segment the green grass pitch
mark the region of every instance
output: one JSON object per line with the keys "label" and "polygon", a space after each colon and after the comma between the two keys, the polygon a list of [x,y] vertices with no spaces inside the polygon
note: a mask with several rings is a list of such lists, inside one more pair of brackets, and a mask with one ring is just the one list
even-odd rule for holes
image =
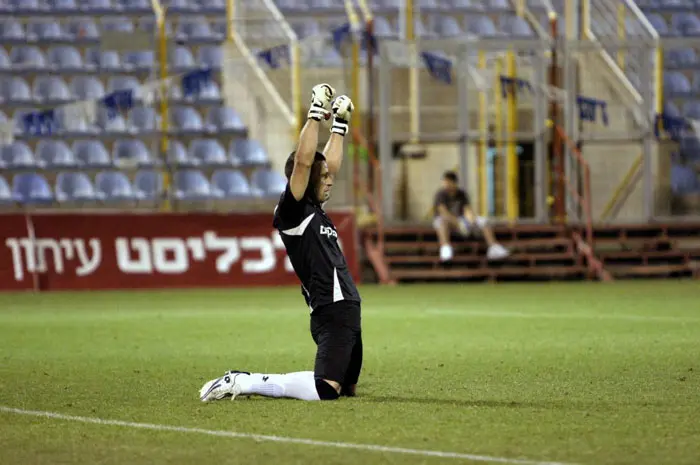
{"label": "green grass pitch", "polygon": [[[255,290],[0,294],[0,407],[0,463],[5,464],[356,464],[517,463],[518,459],[569,464],[697,465],[700,461],[700,284],[695,280],[615,283],[464,285],[362,286],[365,362],[357,398],[326,403],[256,398],[201,404],[196,394],[203,383],[231,368],[276,373],[312,369],[315,347],[309,333],[308,311],[297,287]],[[484,457],[442,457],[375,450],[200,434],[191,429],[168,431],[23,415],[6,408],[59,413],[99,419],[338,442],[480,455]]]}

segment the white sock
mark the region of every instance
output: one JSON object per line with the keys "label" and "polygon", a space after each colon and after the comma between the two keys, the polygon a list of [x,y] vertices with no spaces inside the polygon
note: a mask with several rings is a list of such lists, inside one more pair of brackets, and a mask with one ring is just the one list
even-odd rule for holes
{"label": "white sock", "polygon": [[241,374],[237,376],[236,383],[241,386],[243,395],[258,395],[277,398],[284,397],[310,401],[315,400],[320,400],[316,387],[315,379],[313,371],[305,371],[283,374],[272,374],[252,373],[251,375]]}

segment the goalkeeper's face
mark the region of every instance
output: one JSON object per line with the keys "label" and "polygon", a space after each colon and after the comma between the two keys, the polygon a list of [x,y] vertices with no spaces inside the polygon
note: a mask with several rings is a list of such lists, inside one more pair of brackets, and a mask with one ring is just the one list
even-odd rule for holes
{"label": "goalkeeper's face", "polygon": [[328,169],[327,163],[324,161],[319,163],[321,165],[318,177],[316,181],[315,191],[316,197],[320,203],[324,203],[330,198],[331,190],[333,183],[333,178],[331,174]]}

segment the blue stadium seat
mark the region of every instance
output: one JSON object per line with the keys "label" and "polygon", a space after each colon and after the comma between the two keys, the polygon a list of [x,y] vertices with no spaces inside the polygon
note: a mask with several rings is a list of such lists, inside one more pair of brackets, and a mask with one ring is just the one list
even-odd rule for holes
{"label": "blue stadium seat", "polygon": [[142,50],[138,51],[130,52],[124,55],[123,64],[126,69],[147,70],[153,69],[155,65],[155,53],[151,50]]}
{"label": "blue stadium seat", "polygon": [[461,28],[459,24],[455,18],[451,16],[440,16],[437,21],[437,31],[440,36],[445,37],[455,37],[465,35]]}
{"label": "blue stadium seat", "polygon": [[680,152],[683,159],[690,161],[694,163],[700,162],[700,138],[693,136],[682,137],[680,143]]}
{"label": "blue stadium seat", "polygon": [[0,203],[4,204],[16,202],[20,202],[21,198],[17,193],[13,193],[8,183],[5,178],[0,175]]}
{"label": "blue stadium seat", "polygon": [[60,77],[48,75],[50,76],[39,76],[34,79],[33,91],[34,99],[39,102],[53,102],[59,104],[72,100],[72,97],[67,85]]}
{"label": "blue stadium seat", "polygon": [[55,41],[64,39],[66,35],[59,24],[53,20],[45,19],[38,20],[31,20],[27,23],[26,34],[28,40],[33,41],[39,40],[40,41]]}
{"label": "blue stadium seat", "polygon": [[217,193],[218,197],[232,198],[247,197],[252,195],[249,183],[244,174],[237,170],[216,170],[212,176],[212,190]]}
{"label": "blue stadium seat", "polygon": [[201,163],[198,159],[194,159],[190,158],[187,150],[182,142],[174,140],[168,142],[167,162],[171,164],[187,166],[197,166]]}
{"label": "blue stadium seat", "polygon": [[183,46],[177,46],[174,50],[168,57],[170,65],[180,71],[187,70],[193,68],[197,66],[193,56],[190,50]]}
{"label": "blue stadium seat", "polygon": [[230,165],[231,163],[227,156],[226,152],[222,145],[215,139],[195,139],[190,143],[188,152],[190,158],[199,160],[202,165]]}
{"label": "blue stadium seat", "polygon": [[120,134],[128,132],[126,121],[120,112],[115,115],[110,115],[108,110],[103,107],[99,107],[97,113],[97,127],[106,132]]}
{"label": "blue stadium seat", "polygon": [[137,133],[144,132],[150,132],[158,130],[159,124],[159,118],[154,108],[152,107],[145,107],[139,106],[131,109],[128,116],[127,125],[129,131]]}
{"label": "blue stadium seat", "polygon": [[192,107],[184,106],[181,106],[171,109],[171,120],[176,129],[184,131],[204,131],[204,126],[202,119],[197,110]]}
{"label": "blue stadium seat", "polygon": [[93,41],[98,39],[100,35],[100,32],[95,21],[91,18],[80,17],[68,22],[67,31],[75,40],[84,40]]}
{"label": "blue stadium seat", "polygon": [[10,53],[10,58],[13,65],[16,69],[37,70],[44,70],[47,66],[45,57],[41,51],[37,46],[23,45],[13,47]]}
{"label": "blue stadium seat", "polygon": [[394,29],[386,18],[381,16],[374,17],[374,24],[373,24],[375,36],[380,38],[395,37],[398,33]]}
{"label": "blue stadium seat", "polygon": [[141,166],[148,166],[153,165],[155,161],[143,141],[139,139],[124,139],[115,141],[112,152],[112,158],[116,164],[132,166],[136,165]]}
{"label": "blue stadium seat", "polygon": [[94,14],[101,13],[110,13],[115,11],[119,11],[119,8],[115,5],[112,4],[111,0],[83,0],[85,3],[84,9],[89,12]]}
{"label": "blue stadium seat", "polygon": [[664,114],[665,114],[672,117],[680,117],[681,113],[678,108],[673,102],[667,102],[664,102]]}
{"label": "blue stadium seat", "polygon": [[0,38],[5,42],[17,42],[26,40],[26,35],[24,27],[18,22],[10,18],[5,18],[0,24]]}
{"label": "blue stadium seat", "polygon": [[683,116],[693,119],[700,120],[700,99],[695,101],[688,102],[684,105],[683,112]]}
{"label": "blue stadium seat", "polygon": [[153,11],[152,6],[149,0],[121,0],[120,2],[124,11],[130,13],[150,13]]}
{"label": "blue stadium seat", "polygon": [[223,61],[223,50],[221,46],[204,46],[199,49],[197,56],[197,61],[203,65],[209,67],[213,69],[220,69],[222,65]]}
{"label": "blue stadium seat", "polygon": [[140,87],[140,83],[138,79],[133,76],[113,76],[109,78],[107,85],[107,92],[108,94],[118,90],[135,89]]}
{"label": "blue stadium seat", "polygon": [[106,70],[120,70],[123,68],[121,60],[119,53],[113,50],[107,50],[98,53],[96,62],[90,61],[94,63],[100,68]]}
{"label": "blue stadium seat", "polygon": [[661,16],[657,14],[648,14],[647,18],[649,22],[656,30],[661,36],[673,36],[677,35],[675,31],[667,25],[666,20]]}
{"label": "blue stadium seat", "polygon": [[78,161],[72,151],[64,141],[54,139],[52,140],[41,140],[37,143],[36,150],[36,158],[45,166],[50,168],[59,167],[74,167],[78,165]]}
{"label": "blue stadium seat", "polygon": [[224,39],[221,37],[212,30],[208,20],[204,17],[199,17],[195,16],[187,18],[180,22],[179,26],[176,33],[176,37],[178,40],[191,41],[210,41],[220,40]]}
{"label": "blue stadium seat", "polygon": [[68,45],[64,45],[62,46],[55,46],[48,49],[47,56],[47,60],[51,68],[63,71],[73,71],[82,70],[84,67],[82,57],[76,48]]}
{"label": "blue stadium seat", "polygon": [[201,6],[200,10],[204,13],[225,13],[226,9],[226,5],[224,0],[201,0]]}
{"label": "blue stadium seat", "polygon": [[37,0],[16,0],[12,3],[14,3],[15,11],[19,13],[34,13],[39,12],[46,11],[46,6]]}
{"label": "blue stadium seat", "polygon": [[236,111],[232,108],[224,106],[212,108],[208,111],[207,118],[208,131],[241,131],[245,130],[245,126],[242,120]]}
{"label": "blue stadium seat", "polygon": [[11,68],[12,64],[10,59],[7,53],[4,48],[0,47],[0,69],[4,70],[7,69]]}
{"label": "blue stadium seat", "polygon": [[254,165],[261,164],[267,164],[269,161],[268,155],[262,146],[258,141],[247,139],[240,139],[231,141],[230,152],[244,164]]}
{"label": "blue stadium seat", "polygon": [[105,89],[100,80],[93,76],[76,76],[71,80],[70,87],[72,94],[81,100],[99,99],[105,96]]}
{"label": "blue stadium seat", "polygon": [[14,176],[12,190],[14,197],[23,203],[32,204],[44,203],[53,201],[54,195],[48,182],[42,175],[35,173],[19,173]]}
{"label": "blue stadium seat", "polygon": [[101,168],[112,166],[112,161],[108,152],[100,140],[78,140],[73,143],[72,149],[75,156],[78,161],[83,164],[90,167]]}
{"label": "blue stadium seat", "polygon": [[476,16],[468,16],[466,20],[466,30],[473,34],[484,37],[497,37],[502,35],[496,28],[492,20],[488,16],[478,15]]}
{"label": "blue stadium seat", "polygon": [[694,170],[690,167],[678,164],[672,164],[670,171],[671,191],[676,195],[682,195],[700,192],[700,181],[698,181],[698,177]]}
{"label": "blue stadium seat", "polygon": [[672,67],[680,67],[693,66],[698,62],[698,58],[696,53],[694,49],[690,48],[680,48],[669,50],[666,55],[667,60],[666,64]]}
{"label": "blue stadium seat", "polygon": [[689,80],[681,72],[672,71],[664,74],[664,92],[670,96],[682,97],[691,94],[691,86]]}
{"label": "blue stadium seat", "polygon": [[261,195],[267,197],[280,195],[285,190],[287,182],[286,178],[280,173],[276,171],[268,169],[258,169],[252,173],[251,178],[254,189]]}
{"label": "blue stadium seat", "polygon": [[128,178],[124,172],[116,171],[104,171],[98,173],[95,178],[95,185],[98,199],[109,201],[117,201],[130,200],[134,198],[135,194],[131,184]]}
{"label": "blue stadium seat", "polygon": [[448,9],[458,10],[480,11],[484,9],[482,4],[482,0],[452,0],[451,4],[451,8],[447,6]]}
{"label": "blue stadium seat", "polygon": [[80,11],[77,4],[75,0],[53,0],[53,11],[60,13],[72,13]]}
{"label": "blue stadium seat", "polygon": [[284,13],[298,13],[303,12],[308,10],[308,5],[305,4],[297,0],[277,0],[275,2],[280,10]]}
{"label": "blue stadium seat", "polygon": [[418,0],[414,3],[419,7],[420,12],[432,13],[444,9],[442,1],[436,0]]}
{"label": "blue stadium seat", "polygon": [[126,32],[134,32],[134,24],[129,18],[125,17],[103,17],[101,21],[102,25],[102,29],[107,31]]}
{"label": "blue stadium seat", "polygon": [[88,201],[95,200],[97,196],[93,185],[87,174],[82,172],[59,172],[56,178],[55,192],[56,200],[60,202],[81,201]]}
{"label": "blue stadium seat", "polygon": [[[139,29],[146,32],[152,33],[156,33],[156,19],[152,16],[147,16],[140,19],[139,25]],[[171,36],[172,34],[172,23],[168,21],[165,24],[166,35]],[[190,4],[187,0],[180,0],[183,2]],[[172,10],[167,10],[170,12],[175,12]]]}
{"label": "blue stadium seat", "polygon": [[36,167],[38,164],[31,149],[25,142],[19,141],[15,141],[12,143],[2,147],[2,157],[5,163],[5,165],[11,168],[30,167]]}
{"label": "blue stadium seat", "polygon": [[513,8],[509,1],[510,0],[488,0],[487,4],[487,8],[491,10],[510,10]]}
{"label": "blue stadium seat", "polygon": [[201,171],[197,170],[180,170],[175,173],[174,180],[175,189],[174,194],[175,198],[182,200],[198,200],[210,198],[213,195],[210,183]]}
{"label": "blue stadium seat", "polygon": [[0,98],[4,101],[21,103],[33,101],[32,93],[28,84],[23,78],[16,76],[5,78],[1,81],[1,87]]}
{"label": "blue stadium seat", "polygon": [[143,199],[154,199],[162,193],[163,189],[163,180],[162,173],[150,170],[141,170],[136,173],[133,186],[136,197]]}
{"label": "blue stadium seat", "polygon": [[[292,24],[292,27],[299,37],[303,39],[304,38],[321,34],[321,29],[319,25],[318,21],[312,18],[305,18],[299,21]],[[376,32],[376,25],[375,30]]]}
{"label": "blue stadium seat", "polygon": [[700,97],[700,71],[696,71],[694,74],[692,90],[695,93]]}
{"label": "blue stadium seat", "polygon": [[499,24],[501,31],[511,36],[520,37],[534,37],[535,34],[530,25],[525,19],[517,16],[510,15],[501,16]]}

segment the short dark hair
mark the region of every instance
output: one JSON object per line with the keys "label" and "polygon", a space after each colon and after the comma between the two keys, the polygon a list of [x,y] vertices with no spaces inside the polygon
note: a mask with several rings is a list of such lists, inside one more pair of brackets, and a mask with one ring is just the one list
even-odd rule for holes
{"label": "short dark hair", "polygon": [[443,175],[443,179],[448,180],[452,182],[456,183],[458,182],[458,178],[456,173],[453,171],[446,171]]}
{"label": "short dark hair", "polygon": [[[326,161],[326,158],[323,153],[317,151],[315,153],[308,184],[308,185],[304,196],[314,200],[314,190],[320,178],[321,168],[322,163]],[[294,168],[296,151],[293,151],[288,157],[285,164],[284,172],[288,181],[290,180]]]}

